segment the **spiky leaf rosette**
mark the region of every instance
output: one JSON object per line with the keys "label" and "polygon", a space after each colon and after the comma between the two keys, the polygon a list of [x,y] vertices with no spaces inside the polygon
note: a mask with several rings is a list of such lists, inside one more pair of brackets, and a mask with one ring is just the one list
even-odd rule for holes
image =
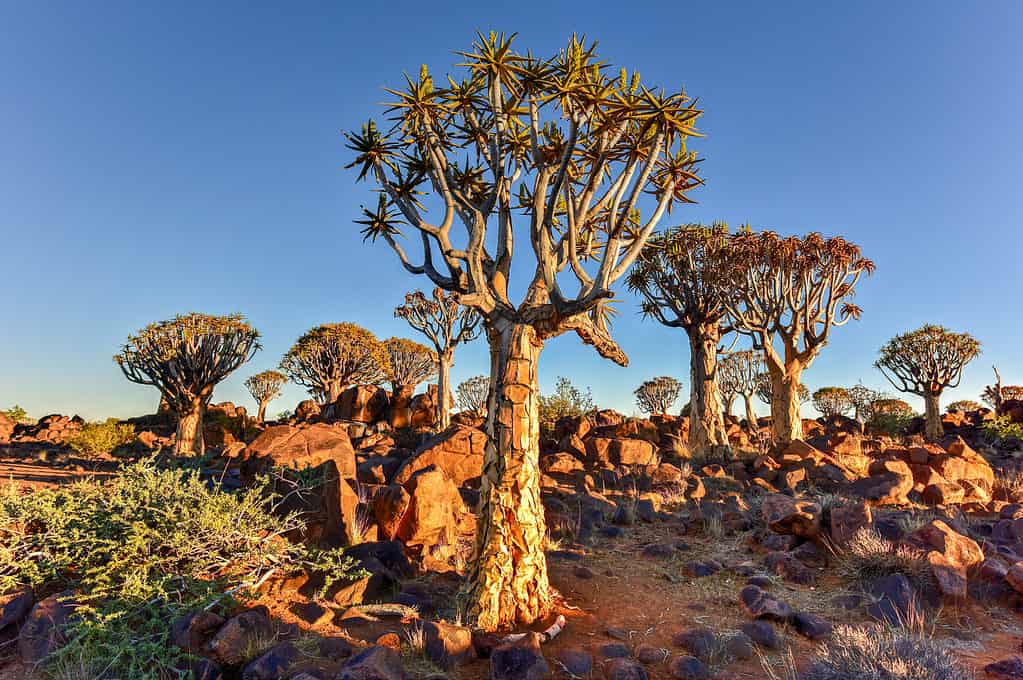
{"label": "spiky leaf rosette", "polygon": [[389,359],[383,344],[369,331],[352,323],[334,323],[314,327],[301,336],[282,359],[280,368],[295,383],[325,394],[330,392],[332,387],[337,388],[359,383],[378,384],[386,378],[389,368]]}
{"label": "spiky leaf rosette", "polygon": [[955,333],[941,326],[927,324],[914,331],[896,336],[883,346],[875,365],[897,390],[922,396],[941,394],[944,389],[957,387],[960,382],[963,368],[980,353],[980,343],[967,333]]}
{"label": "spiky leaf rosette", "polygon": [[384,341],[384,346],[389,358],[389,369],[388,378],[394,387],[405,386],[416,386],[436,374],[437,362],[437,354],[426,346],[404,338],[393,337]]}
{"label": "spiky leaf rosette", "polygon": [[194,312],[151,324],[130,336],[120,352],[114,358],[127,378],[133,382],[158,388],[171,406],[179,412],[189,407],[195,399],[208,401],[212,394],[214,386],[250,359],[260,347],[258,332],[250,326],[242,315],[214,316]]}

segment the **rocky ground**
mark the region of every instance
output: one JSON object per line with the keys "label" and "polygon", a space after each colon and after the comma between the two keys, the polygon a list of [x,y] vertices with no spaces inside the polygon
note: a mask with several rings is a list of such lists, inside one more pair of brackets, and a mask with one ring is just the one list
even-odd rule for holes
{"label": "rocky ground", "polygon": [[[718,459],[694,460],[685,448],[686,418],[635,419],[606,410],[557,422],[544,436],[542,462],[551,580],[559,595],[556,612],[523,638],[480,634],[458,625],[454,597],[471,548],[485,435],[469,415],[438,435],[431,432],[432,395],[420,395],[405,409],[391,409],[381,389],[359,386],[325,409],[304,401],[291,421],[260,426],[231,404],[215,406],[205,432],[211,449],[203,474],[235,489],[269,473],[287,508],[304,512],[310,529],[294,540],[349,545],[367,575],[321,591],[322,577],[315,573],[281,574],[262,583],[258,599],[228,618],[199,612],[174,624],[173,643],[201,655],[196,678],[385,678],[419,677],[498,678],[785,678],[787,665],[805,669],[822,645],[856,627],[899,626],[937,640],[977,677],[1023,678],[1023,662],[1014,659],[1023,638],[1023,487],[1013,443],[1001,450],[980,444],[975,429],[989,414],[948,416],[944,441],[927,445],[914,435],[896,440],[864,432],[860,423],[841,417],[804,423],[804,440],[773,451],[761,446],[763,424],[728,423],[734,454]],[[82,460],[61,444],[81,421],[54,415],[33,426],[0,426],[0,471],[24,487],[61,483],[88,473],[112,474],[119,460],[167,445],[173,425],[160,417],[136,419],[137,445],[101,459]],[[52,647],[54,626],[71,614],[43,593],[12,593],[0,598],[0,635],[7,678],[21,677]]]}

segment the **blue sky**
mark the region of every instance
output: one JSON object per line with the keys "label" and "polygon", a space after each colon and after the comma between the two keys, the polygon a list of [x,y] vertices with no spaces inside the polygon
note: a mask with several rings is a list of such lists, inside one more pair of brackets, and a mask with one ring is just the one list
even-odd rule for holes
{"label": "blue sky", "polygon": [[[382,336],[414,334],[391,314],[405,291],[428,284],[405,273],[384,244],[363,244],[353,221],[369,190],[341,167],[350,160],[340,133],[379,113],[383,91],[424,62],[441,75],[457,61],[451,51],[468,47],[476,29],[518,31],[520,47],[550,54],[574,31],[599,40],[603,57],[673,89],[681,84],[701,100],[705,186],[693,195],[700,203],[675,210],[676,221],[726,220],[791,233],[841,234],[859,244],[879,269],[858,288],[863,319],[836,330],[831,343],[803,378],[809,387],[862,381],[881,388],[885,381],[872,366],[878,347],[893,335],[931,321],[974,333],[984,352],[945,400],[976,397],[997,363],[1007,383],[1023,383],[1020,242],[1023,141],[1022,45],[1023,6],[1013,2],[687,3],[636,0],[612,11],[590,3],[520,2],[506,8],[487,3],[0,2],[0,260],[6,292],[0,318],[0,408],[17,402],[34,415],[70,411],[91,419],[151,412],[158,397],[152,389],[128,384],[110,358],[129,331],[182,311],[243,312],[264,335],[264,351],[219,387],[214,398],[253,406],[241,383],[246,376],[275,365],[296,337],[313,324],[356,321]],[[640,319],[634,299],[624,294],[615,335],[633,360],[626,370],[609,363],[568,335],[550,343],[541,358],[541,388],[549,389],[559,374],[591,388],[598,404],[632,412],[631,389],[648,377],[670,373],[688,382],[688,350],[683,334]],[[486,371],[486,347],[479,340],[456,355],[455,381]],[[303,394],[293,385],[270,411],[291,408]]]}

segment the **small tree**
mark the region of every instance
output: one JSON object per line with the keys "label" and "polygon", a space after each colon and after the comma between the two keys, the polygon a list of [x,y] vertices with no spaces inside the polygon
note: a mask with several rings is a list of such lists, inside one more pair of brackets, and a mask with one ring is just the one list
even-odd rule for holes
{"label": "small tree", "polygon": [[245,385],[258,405],[257,419],[260,423],[265,421],[266,408],[272,400],[281,396],[283,386],[287,381],[287,376],[277,371],[267,370],[250,377],[245,381]]}
{"label": "small tree", "polygon": [[831,386],[821,388],[815,391],[812,395],[814,406],[823,416],[828,417],[839,415],[844,415],[854,408],[846,388]]}
{"label": "small tree", "polygon": [[423,382],[436,374],[437,368],[437,355],[425,345],[403,338],[392,337],[384,341],[384,346],[388,356],[388,379],[392,385],[392,399],[410,398],[416,387]]}
{"label": "small tree", "polygon": [[[513,49],[514,36],[480,35],[470,50],[460,53],[463,71],[438,88],[425,66],[401,91],[392,91],[394,128],[384,134],[371,122],[347,136],[360,179],[371,177],[379,190],[375,208],[364,209],[364,236],[385,241],[409,273],[426,276],[437,286],[461,295],[460,301],[481,313],[491,350],[491,388],[475,550],[460,602],[466,621],[488,631],[513,623],[527,624],[546,616],[553,606],[543,547],[546,531],[540,494],[538,358],[547,340],[572,332],[607,358],[625,366],[628,358],[608,332],[607,301],[671,206],[689,201],[687,193],[701,182],[696,175],[697,156],[685,148],[700,112],[684,91],[668,92],[641,84],[638,74],[611,75],[593,46],[573,36],[565,48],[547,59]],[[513,300],[511,282],[513,254],[527,277],[522,297]],[[400,232],[405,224],[415,232],[407,242]],[[523,225],[515,229],[516,214],[524,214]]]}
{"label": "small tree", "polygon": [[461,410],[477,416],[485,416],[487,409],[487,402],[490,386],[490,380],[488,376],[480,375],[469,378],[458,385],[456,392],[458,405]]}
{"label": "small tree", "polygon": [[388,361],[387,353],[382,344],[370,331],[350,323],[335,323],[314,327],[301,336],[283,358],[280,365],[281,370],[294,382],[307,388],[320,402],[329,403],[336,401],[345,387],[360,383],[379,384],[387,377]]}
{"label": "small tree", "polygon": [[981,397],[982,401],[990,406],[997,416],[1003,415],[1003,402],[1011,400],[1023,401],[1023,386],[1013,385],[1003,386],[1001,383],[1001,377],[996,366],[992,366],[995,376],[995,383],[984,388]]}
{"label": "small tree", "polygon": [[557,378],[554,394],[539,396],[539,417],[541,422],[546,430],[551,430],[556,422],[562,417],[576,417],[584,415],[596,409],[589,387],[584,391],[574,386],[567,377],[562,376]]}
{"label": "small tree", "polygon": [[718,364],[718,379],[723,391],[742,396],[744,401],[745,413],[748,427],[753,428],[757,426],[757,419],[753,407],[752,400],[757,391],[763,369],[763,362],[760,353],[752,350],[743,351],[726,354]]}
{"label": "small tree", "polygon": [[963,368],[980,353],[980,343],[969,334],[952,332],[941,326],[928,324],[914,331],[896,336],[881,348],[879,358],[874,364],[897,390],[923,397],[925,404],[925,436],[928,440],[935,441],[944,435],[940,412],[940,396],[946,388],[956,388],[960,382]]}
{"label": "small tree", "polygon": [[643,296],[643,313],[667,326],[681,328],[686,332],[689,341],[691,378],[689,448],[694,451],[728,447],[717,377],[717,358],[721,337],[732,329],[722,323],[726,316],[724,298],[732,294],[725,264],[728,258],[729,242],[728,227],[722,223],[711,226],[689,225],[668,230],[648,242],[628,278],[629,287]]}
{"label": "small tree", "polygon": [[846,390],[853,412],[854,419],[861,423],[865,423],[871,419],[873,412],[873,406],[877,401],[888,398],[885,393],[867,387],[860,382]]}
{"label": "small tree", "polygon": [[169,320],[153,323],[132,335],[114,359],[129,380],[136,383],[156,387],[179,417],[174,451],[178,455],[204,453],[203,418],[215,386],[251,358],[260,347],[258,332],[249,325],[241,315],[213,316],[197,313],[190,313]]}
{"label": "small tree", "polygon": [[[771,375],[767,372],[763,372],[758,375],[757,380],[756,394],[761,401],[766,405],[771,406],[774,393]],[[811,394],[808,389],[801,383],[797,386],[795,394],[797,401],[800,406],[811,399]]]}
{"label": "small tree", "polygon": [[983,405],[978,402],[971,400],[959,400],[951,403],[946,407],[946,411],[949,413],[965,414],[983,409]]}
{"label": "small tree", "polygon": [[666,415],[672,405],[678,398],[683,384],[670,376],[659,376],[643,382],[634,392],[637,405],[641,411],[654,415]]}
{"label": "small tree", "polygon": [[860,309],[850,302],[860,277],[873,271],[874,264],[862,255],[859,247],[839,237],[826,239],[816,232],[803,237],[781,237],[772,232],[744,232],[732,237],[729,258],[733,295],[724,298],[734,329],[752,338],[754,350],[762,351],[771,383],[772,437],[777,444],[785,444],[802,435],[799,390],[801,374],[810,365],[827,343],[832,329],[860,316]]}
{"label": "small tree", "polygon": [[435,287],[431,299],[418,290],[405,295],[405,304],[396,308],[394,313],[396,317],[404,319],[414,328],[427,336],[436,350],[438,383],[437,420],[438,429],[444,430],[450,423],[449,405],[451,401],[450,370],[453,365],[454,350],[459,345],[474,339],[479,335],[481,316],[472,308],[460,305],[458,293],[446,293],[441,287]]}

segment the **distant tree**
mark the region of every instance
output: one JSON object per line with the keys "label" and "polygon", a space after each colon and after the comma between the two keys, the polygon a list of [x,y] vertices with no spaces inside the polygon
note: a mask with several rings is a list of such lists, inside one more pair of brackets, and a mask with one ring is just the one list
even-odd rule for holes
{"label": "distant tree", "polygon": [[729,446],[723,418],[723,411],[718,387],[717,358],[721,337],[732,330],[722,322],[727,318],[724,298],[734,293],[728,283],[725,262],[729,255],[729,237],[727,225],[716,224],[712,226],[690,225],[670,229],[648,241],[627,279],[629,288],[640,293],[644,299],[642,307],[644,315],[655,319],[666,326],[683,329],[688,336],[690,353],[691,410],[688,445],[692,451],[705,451]]}
{"label": "distant tree", "polygon": [[301,336],[281,360],[280,368],[294,382],[307,388],[313,396],[324,403],[333,403],[347,386],[360,383],[379,384],[386,378],[388,370],[388,357],[383,345],[370,331],[351,323],[335,323],[314,327]]}
{"label": "distant tree", "polygon": [[872,403],[866,426],[869,430],[893,436],[900,436],[905,434],[915,414],[911,406],[903,400],[892,398],[882,398]]}
{"label": "distant tree", "polygon": [[671,406],[678,398],[682,388],[682,383],[669,376],[659,376],[643,382],[634,392],[637,404],[641,411],[654,415],[666,415]]}
{"label": "distant tree", "polygon": [[849,301],[861,276],[874,270],[873,262],[863,257],[859,247],[839,237],[824,239],[818,232],[802,237],[781,237],[771,231],[759,232],[740,232],[731,238],[729,258],[733,295],[724,298],[732,326],[752,339],[754,349],[762,351],[771,383],[772,439],[781,445],[802,436],[799,389],[802,372],[809,367],[827,343],[832,329],[860,316],[860,309]]}
{"label": "distant tree", "polygon": [[179,455],[204,453],[203,419],[215,386],[251,358],[260,347],[258,332],[249,325],[241,315],[212,316],[195,312],[152,324],[129,336],[120,353],[113,357],[129,381],[158,388],[179,418],[174,452]]}
{"label": "distant tree", "polygon": [[479,375],[470,378],[459,384],[456,391],[458,407],[464,412],[468,412],[478,416],[485,416],[487,409],[487,403],[490,386],[489,376]]}
{"label": "distant tree", "polygon": [[540,419],[546,429],[551,429],[558,419],[568,416],[581,416],[596,409],[589,388],[584,391],[574,386],[567,377],[558,377],[554,393],[549,395],[540,395],[539,400],[539,409]]}
{"label": "distant tree", "polygon": [[[763,372],[758,375],[757,380],[756,394],[761,401],[771,407],[774,394],[771,376],[768,372]],[[811,399],[811,394],[808,389],[801,382],[796,389],[796,398],[800,406]]]}
{"label": "distant tree", "polygon": [[267,370],[249,377],[244,383],[251,395],[258,405],[257,421],[261,422],[265,421],[266,408],[273,399],[280,397],[282,393],[281,389],[287,381],[287,376],[277,371]]}
{"label": "distant tree", "polygon": [[888,396],[883,392],[871,389],[860,382],[846,390],[850,402],[852,406],[853,416],[858,422],[863,423],[869,421],[872,415],[873,404],[880,400],[888,398]]}
{"label": "distant tree", "polygon": [[384,341],[384,346],[389,358],[388,369],[388,378],[392,385],[393,399],[410,397],[418,385],[436,374],[437,370],[437,354],[426,346],[408,339],[393,337]]}
{"label": "distant tree", "polygon": [[823,416],[828,417],[839,415],[844,415],[853,409],[853,405],[846,389],[841,387],[830,386],[818,389],[812,395],[814,406]]}
{"label": "distant tree", "polygon": [[982,401],[987,404],[995,411],[996,415],[1002,415],[1003,402],[1011,400],[1023,401],[1023,386],[1013,385],[1003,386],[1001,383],[1001,377],[996,367],[992,366],[996,379],[994,384],[986,386],[981,395]]}
{"label": "distant tree", "polygon": [[874,402],[872,408],[872,415],[893,415],[905,417],[911,417],[914,413],[911,405],[903,400],[895,398],[884,398]]}
{"label": "distant tree", "polygon": [[18,405],[15,405],[3,412],[9,419],[16,423],[21,423],[28,422],[27,411]]}
{"label": "distant tree", "polygon": [[923,397],[925,404],[925,438],[934,441],[944,436],[940,412],[940,396],[946,388],[956,388],[960,382],[963,368],[980,353],[980,343],[967,333],[954,333],[941,326],[928,324],[914,331],[896,336],[883,346],[875,365],[897,390]]}
{"label": "distant tree", "polygon": [[722,387],[723,392],[742,396],[744,401],[745,417],[749,427],[756,427],[757,419],[753,409],[752,400],[758,389],[760,377],[763,372],[763,362],[760,353],[752,350],[745,350],[724,355],[718,366],[718,379]]}
{"label": "distant tree", "polygon": [[404,305],[395,308],[395,317],[404,319],[415,329],[426,335],[433,345],[438,356],[438,399],[436,407],[438,429],[444,430],[450,423],[449,405],[451,400],[450,370],[453,365],[454,351],[458,345],[474,340],[480,332],[481,317],[475,309],[461,305],[457,293],[446,293],[442,288],[436,287],[430,299],[419,290],[406,294]]}
{"label": "distant tree", "polygon": [[958,400],[951,403],[945,408],[948,413],[958,413],[963,414],[984,409],[983,405],[978,402],[971,400]]}

